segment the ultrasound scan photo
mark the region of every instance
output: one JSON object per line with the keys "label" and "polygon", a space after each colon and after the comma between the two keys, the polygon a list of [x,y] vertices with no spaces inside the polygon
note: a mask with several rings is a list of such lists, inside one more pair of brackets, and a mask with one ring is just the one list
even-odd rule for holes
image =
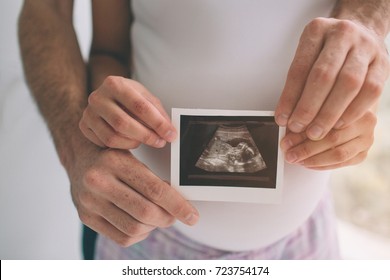
{"label": "ultrasound scan photo", "polygon": [[279,142],[285,134],[285,130],[277,125],[272,111],[226,110],[173,108],[172,113],[172,122],[178,130],[178,139],[171,144],[171,179],[172,185],[177,187],[187,199],[197,201],[228,201],[252,203],[280,203],[282,196],[283,168],[283,155],[280,150]]}
{"label": "ultrasound scan photo", "polygon": [[214,135],[194,166],[209,172],[222,172],[253,173],[268,168],[246,125],[241,125],[237,126],[233,125],[219,125]]}

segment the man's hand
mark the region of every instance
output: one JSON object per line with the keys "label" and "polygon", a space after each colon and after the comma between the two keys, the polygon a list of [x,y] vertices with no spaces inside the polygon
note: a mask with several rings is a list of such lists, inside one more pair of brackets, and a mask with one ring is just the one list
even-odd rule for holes
{"label": "man's hand", "polygon": [[289,130],[295,133],[305,132],[308,138],[315,140],[324,139],[332,128],[339,129],[344,128],[362,117],[378,100],[390,70],[390,63],[383,39],[372,30],[355,21],[333,19],[335,18],[317,18],[307,25],[301,37],[295,57],[290,68],[285,86],[275,113],[277,123],[282,126],[287,126]]}
{"label": "man's hand", "polygon": [[194,225],[197,221],[199,214],[175,189],[152,173],[145,165],[140,162],[127,150],[102,149],[93,145],[89,143],[77,157],[76,162],[67,168],[71,183],[72,197],[82,222],[94,230],[110,238],[122,246],[129,246],[146,238],[151,231],[157,227],[169,227],[177,219],[188,225]]}
{"label": "man's hand", "polygon": [[368,111],[359,119],[347,127],[340,129],[333,129],[328,133],[326,137],[318,141],[313,141],[307,138],[306,133],[287,133],[281,143],[281,147],[285,154],[286,161],[292,163],[299,164],[311,169],[322,170],[332,169],[360,163],[366,158],[369,149],[373,143],[374,135],[374,130],[376,123],[376,115]]}
{"label": "man's hand", "polygon": [[167,142],[172,142],[176,136],[176,131],[163,107],[158,99],[154,96],[143,86],[136,81],[120,77],[112,76],[108,76],[104,81],[101,86],[90,95],[88,101],[88,105],[84,112],[81,120],[79,126],[84,135],[91,141],[99,146],[122,149],[132,149],[137,147],[142,143],[158,148],[163,147]]}

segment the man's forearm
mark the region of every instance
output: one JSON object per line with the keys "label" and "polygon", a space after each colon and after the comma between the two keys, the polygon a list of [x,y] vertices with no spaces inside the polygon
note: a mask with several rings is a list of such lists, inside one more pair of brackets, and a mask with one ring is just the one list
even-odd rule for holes
{"label": "man's forearm", "polygon": [[62,1],[58,4],[46,4],[47,1],[26,1],[22,10],[19,21],[19,38],[26,79],[42,114],[46,121],[51,132],[62,163],[68,161],[74,151],[72,145],[79,140],[82,136],[78,129],[78,123],[87,100],[87,89],[86,68],[81,55],[72,23],[72,1]]}
{"label": "man's forearm", "polygon": [[385,38],[390,30],[390,0],[338,0],[332,14],[332,18],[333,17],[340,19],[348,19],[357,21],[361,23],[367,27],[375,31],[380,37]]}

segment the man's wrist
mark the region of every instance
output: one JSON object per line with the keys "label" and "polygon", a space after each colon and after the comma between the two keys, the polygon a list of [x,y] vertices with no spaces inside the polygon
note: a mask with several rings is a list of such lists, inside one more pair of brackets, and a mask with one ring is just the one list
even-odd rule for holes
{"label": "man's wrist", "polygon": [[78,124],[68,129],[66,133],[60,134],[57,132],[53,133],[53,137],[59,159],[64,168],[69,171],[76,165],[78,158],[79,158],[86,154],[90,154],[102,148],[97,146],[88,140],[82,133],[78,127]]}
{"label": "man's wrist", "polygon": [[376,33],[380,38],[384,39],[390,31],[390,1],[386,0],[376,0],[361,1],[347,0],[339,0],[336,5],[331,15],[333,18],[350,20],[358,23],[362,25]]}

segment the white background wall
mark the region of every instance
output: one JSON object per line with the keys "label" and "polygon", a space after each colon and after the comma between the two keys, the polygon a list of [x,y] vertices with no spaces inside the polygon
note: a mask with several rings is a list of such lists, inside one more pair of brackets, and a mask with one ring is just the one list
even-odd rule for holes
{"label": "white background wall", "polygon": [[[80,234],[81,225],[71,200],[67,176],[59,163],[56,153],[48,132],[23,81],[22,73],[17,42],[17,28],[16,23],[22,0],[2,0],[0,4],[0,130],[0,259],[81,259]],[[83,53],[86,55],[90,38],[90,24],[89,1],[85,0],[76,0],[75,22],[78,27],[79,34],[83,34],[80,38]]]}
{"label": "white background wall", "polygon": [[[81,259],[80,233],[81,225],[70,198],[69,184],[66,174],[60,165],[48,132],[23,81],[22,73],[18,51],[16,32],[16,22],[22,0],[2,0],[0,4],[0,184],[0,259]],[[347,258],[385,258],[390,259],[390,246],[389,241],[340,221],[340,238],[343,255]],[[89,0],[76,0],[75,21],[83,54],[86,55],[90,38],[90,25]]]}

